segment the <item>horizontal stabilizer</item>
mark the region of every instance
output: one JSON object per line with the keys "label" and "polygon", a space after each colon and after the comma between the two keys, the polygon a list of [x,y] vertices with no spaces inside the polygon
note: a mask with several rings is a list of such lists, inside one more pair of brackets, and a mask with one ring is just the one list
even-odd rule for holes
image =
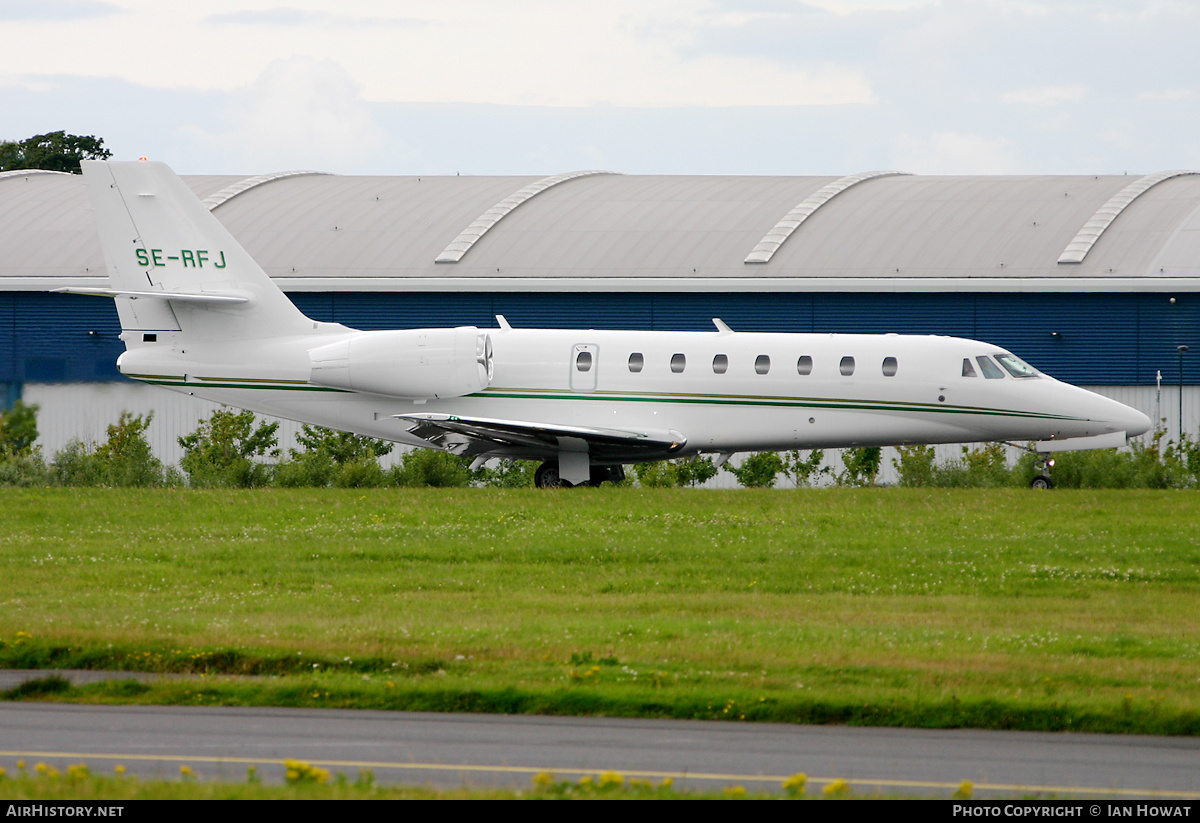
{"label": "horizontal stabilizer", "polygon": [[110,297],[127,296],[133,298],[148,298],[197,303],[220,304],[234,304],[247,303],[250,298],[244,295],[228,293],[211,293],[119,290],[115,289],[97,288],[86,289],[82,288],[66,287],[50,290],[55,293],[67,293],[94,296]]}

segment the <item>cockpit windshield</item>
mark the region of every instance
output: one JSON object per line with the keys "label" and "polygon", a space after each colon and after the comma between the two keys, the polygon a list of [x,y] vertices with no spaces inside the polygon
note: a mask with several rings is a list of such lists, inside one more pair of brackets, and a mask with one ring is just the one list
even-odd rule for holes
{"label": "cockpit windshield", "polygon": [[1010,374],[1015,378],[1030,378],[1039,376],[1037,370],[1019,358],[1011,354],[995,354],[994,356],[996,361]]}

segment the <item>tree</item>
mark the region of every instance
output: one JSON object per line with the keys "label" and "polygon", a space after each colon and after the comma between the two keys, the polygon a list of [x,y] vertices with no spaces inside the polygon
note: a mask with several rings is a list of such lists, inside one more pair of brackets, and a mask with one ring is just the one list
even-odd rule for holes
{"label": "tree", "polygon": [[9,410],[0,412],[0,459],[30,457],[34,452],[34,445],[39,435],[36,423],[38,405],[27,405],[18,399]]}
{"label": "tree", "polygon": [[106,159],[113,154],[103,147],[103,138],[67,134],[63,130],[34,136],[21,141],[0,141],[0,171],[27,169],[38,169],[79,174],[81,160]]}
{"label": "tree", "polygon": [[[335,430],[304,424],[300,433],[296,435],[296,441],[308,452],[320,452],[328,455],[333,462],[340,465],[365,459],[376,459],[392,452],[393,445],[385,441]],[[304,453],[294,449],[289,449],[290,455],[294,458],[298,458]]]}

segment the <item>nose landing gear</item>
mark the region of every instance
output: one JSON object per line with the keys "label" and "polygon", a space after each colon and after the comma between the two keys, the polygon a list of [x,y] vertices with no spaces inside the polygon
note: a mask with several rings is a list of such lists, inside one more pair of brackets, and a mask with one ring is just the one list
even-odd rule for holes
{"label": "nose landing gear", "polygon": [[1050,470],[1054,464],[1054,460],[1046,453],[1039,453],[1039,459],[1034,463],[1034,467],[1038,474],[1030,482],[1030,488],[1040,490],[1048,490],[1053,488],[1053,482],[1050,476]]}

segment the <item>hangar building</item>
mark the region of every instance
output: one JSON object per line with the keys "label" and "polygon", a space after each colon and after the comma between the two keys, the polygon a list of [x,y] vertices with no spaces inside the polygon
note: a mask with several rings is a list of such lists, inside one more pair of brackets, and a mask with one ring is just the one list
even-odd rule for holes
{"label": "hangar building", "polygon": [[[1200,429],[1200,171],[1114,176],[931,177],[884,171],[833,177],[640,176],[585,171],[543,177],[358,177],[299,171],[250,177],[192,176],[184,179],[308,316],[364,329],[465,325],[493,327],[498,313],[518,327],[710,330],[713,316],[744,331],[930,333],[979,339],[1003,346],[1055,377],[1100,391],[1166,422],[1169,434]],[[213,406],[124,380],[113,365],[122,350],[116,314],[110,300],[48,293],[51,288],[106,284],[104,265],[81,176],[29,171],[0,173],[0,397],[40,404],[44,450],[50,455],[73,437],[97,441],[122,410],[157,412],[150,434],[160,457],[178,459],[175,436],[192,430]]]}

